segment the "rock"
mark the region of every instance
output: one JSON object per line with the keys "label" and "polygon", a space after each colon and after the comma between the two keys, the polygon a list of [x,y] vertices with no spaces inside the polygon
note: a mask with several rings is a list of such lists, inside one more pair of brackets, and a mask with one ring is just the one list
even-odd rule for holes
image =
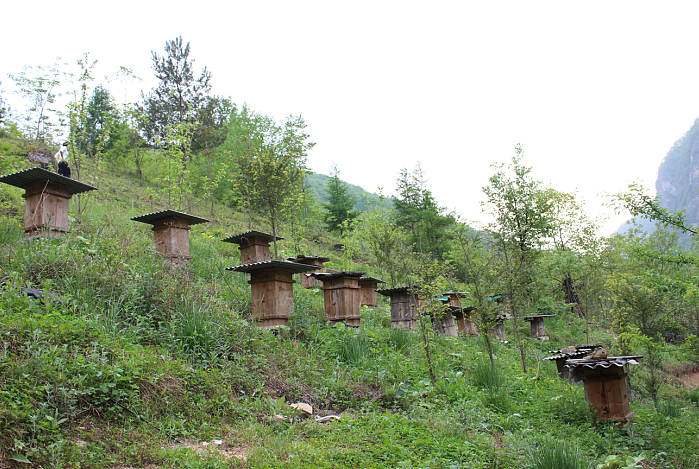
{"label": "rock", "polygon": [[606,349],[602,348],[598,348],[598,349],[594,351],[591,355],[591,359],[599,360],[606,359],[608,355]]}
{"label": "rock", "polygon": [[221,445],[223,444],[223,440],[217,439],[213,440],[212,439],[212,444],[217,445]]}
{"label": "rock", "polygon": [[561,350],[561,354],[571,354],[577,352],[577,348],[576,347],[571,345]]}
{"label": "rock", "polygon": [[29,152],[27,157],[31,162],[40,164],[42,168],[46,169],[49,165],[54,163],[54,159],[53,157],[54,153],[50,150],[44,148]]}
{"label": "rock", "polygon": [[308,404],[304,403],[294,403],[296,404],[291,404],[290,407],[301,411],[309,415],[311,415],[313,412],[312,406]]}
{"label": "rock", "polygon": [[276,423],[280,423],[286,420],[286,419],[283,415],[275,414],[273,417],[273,421]]}

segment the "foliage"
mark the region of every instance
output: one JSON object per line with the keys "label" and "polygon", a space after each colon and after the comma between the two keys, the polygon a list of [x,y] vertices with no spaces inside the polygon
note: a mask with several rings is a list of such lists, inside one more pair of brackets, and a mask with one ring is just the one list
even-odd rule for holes
{"label": "foliage", "polygon": [[[147,95],[142,94],[143,103],[140,109],[148,118],[143,129],[149,142],[154,143],[158,139],[165,140],[173,127],[198,122],[197,113],[204,108],[211,117],[211,109],[207,101],[209,92],[211,88],[211,73],[204,67],[199,76],[195,78],[194,59],[190,59],[190,47],[189,43],[184,44],[181,36],[166,42],[165,47],[166,56],[161,56],[155,52],[151,52],[155,76],[159,81],[158,86]],[[191,147],[191,135],[188,143]]]}
{"label": "foliage", "polygon": [[328,202],[324,207],[325,213],[325,222],[331,232],[339,232],[341,236],[346,228],[357,217],[358,213],[355,209],[356,200],[349,192],[348,185],[339,178],[340,172],[336,165],[333,165],[330,175],[331,177],[327,185]]}
{"label": "foliage", "polygon": [[40,65],[36,66],[25,66],[18,74],[8,74],[18,88],[20,93],[28,103],[26,107],[25,124],[24,130],[26,135],[36,140],[45,141],[51,141],[55,136],[57,122],[51,119],[56,117],[56,111],[53,107],[57,98],[61,95],[60,86],[70,79],[70,75],[60,69],[66,65],[57,63],[51,66]]}
{"label": "foliage", "polygon": [[584,456],[577,446],[566,441],[552,438],[549,438],[542,441],[536,448],[531,450],[528,455],[530,462],[529,466],[538,469],[587,469],[589,466]]}
{"label": "foliage", "polygon": [[449,233],[448,229],[454,222],[453,216],[445,214],[445,209],[438,206],[431,192],[426,186],[427,180],[419,163],[411,173],[405,168],[401,169],[397,181],[397,196],[393,201],[395,209],[395,220],[397,225],[405,230],[408,235],[408,242],[414,245],[417,251],[423,253],[431,255],[438,259],[442,259],[445,253],[449,248]]}

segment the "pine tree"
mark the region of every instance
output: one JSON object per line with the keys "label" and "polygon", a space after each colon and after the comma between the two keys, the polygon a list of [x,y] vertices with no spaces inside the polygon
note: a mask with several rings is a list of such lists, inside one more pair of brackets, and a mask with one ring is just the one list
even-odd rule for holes
{"label": "pine tree", "polygon": [[334,163],[331,172],[331,178],[327,185],[328,201],[324,208],[326,212],[325,217],[325,222],[331,231],[343,234],[349,222],[355,219],[359,213],[355,210],[356,198],[349,193],[349,188],[348,184],[339,178],[340,171]]}

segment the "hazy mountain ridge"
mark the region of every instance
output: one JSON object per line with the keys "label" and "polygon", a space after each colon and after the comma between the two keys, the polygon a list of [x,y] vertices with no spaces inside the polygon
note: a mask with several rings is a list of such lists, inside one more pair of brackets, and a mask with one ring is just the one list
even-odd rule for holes
{"label": "hazy mountain ridge", "polygon": [[[358,211],[365,211],[371,204],[384,205],[388,208],[392,208],[392,201],[388,198],[383,198],[377,194],[369,192],[357,185],[347,183],[349,188],[349,193],[357,199],[356,207]],[[310,188],[314,190],[318,200],[324,204],[328,202],[327,186],[330,176],[318,173],[311,173],[306,176],[306,182]]]}
{"label": "hazy mountain ridge", "polygon": [[689,223],[696,225],[699,221],[699,198],[696,193],[699,189],[699,120],[698,118],[683,137],[676,141],[663,160],[659,168],[656,184],[657,194],[661,196],[662,206],[674,211],[685,210],[685,214]]}

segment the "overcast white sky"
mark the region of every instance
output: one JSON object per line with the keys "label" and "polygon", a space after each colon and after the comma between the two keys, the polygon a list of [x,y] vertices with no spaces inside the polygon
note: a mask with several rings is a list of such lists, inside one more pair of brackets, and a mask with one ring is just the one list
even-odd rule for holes
{"label": "overcast white sky", "polygon": [[[180,35],[191,47],[196,67],[206,66],[213,74],[213,92],[277,118],[302,113],[316,147],[309,154],[310,169],[327,174],[335,161],[343,179],[372,191],[392,192],[399,169],[421,161],[437,201],[470,221],[480,219],[481,190],[492,173],[491,162],[508,162],[518,141],[525,147],[525,164],[533,167],[533,176],[563,191],[579,190],[592,214],[611,214],[601,194],[623,191],[629,181],[640,180],[653,191],[658,166],[673,143],[687,131],[699,115],[699,62],[696,58],[699,2],[429,1],[228,1],[113,2],[40,0],[29,3],[13,2],[4,6],[0,30],[0,80],[7,94],[12,87],[6,73],[16,73],[25,65],[52,64],[57,56],[73,64],[86,51],[99,62],[98,76],[110,74],[120,65],[132,68],[144,81],[137,87],[148,90],[156,86],[151,67],[151,50],[162,55],[165,42]],[[119,100],[137,101],[136,89],[113,84],[112,89]],[[613,217],[605,224],[604,235],[614,231],[626,217]]]}

